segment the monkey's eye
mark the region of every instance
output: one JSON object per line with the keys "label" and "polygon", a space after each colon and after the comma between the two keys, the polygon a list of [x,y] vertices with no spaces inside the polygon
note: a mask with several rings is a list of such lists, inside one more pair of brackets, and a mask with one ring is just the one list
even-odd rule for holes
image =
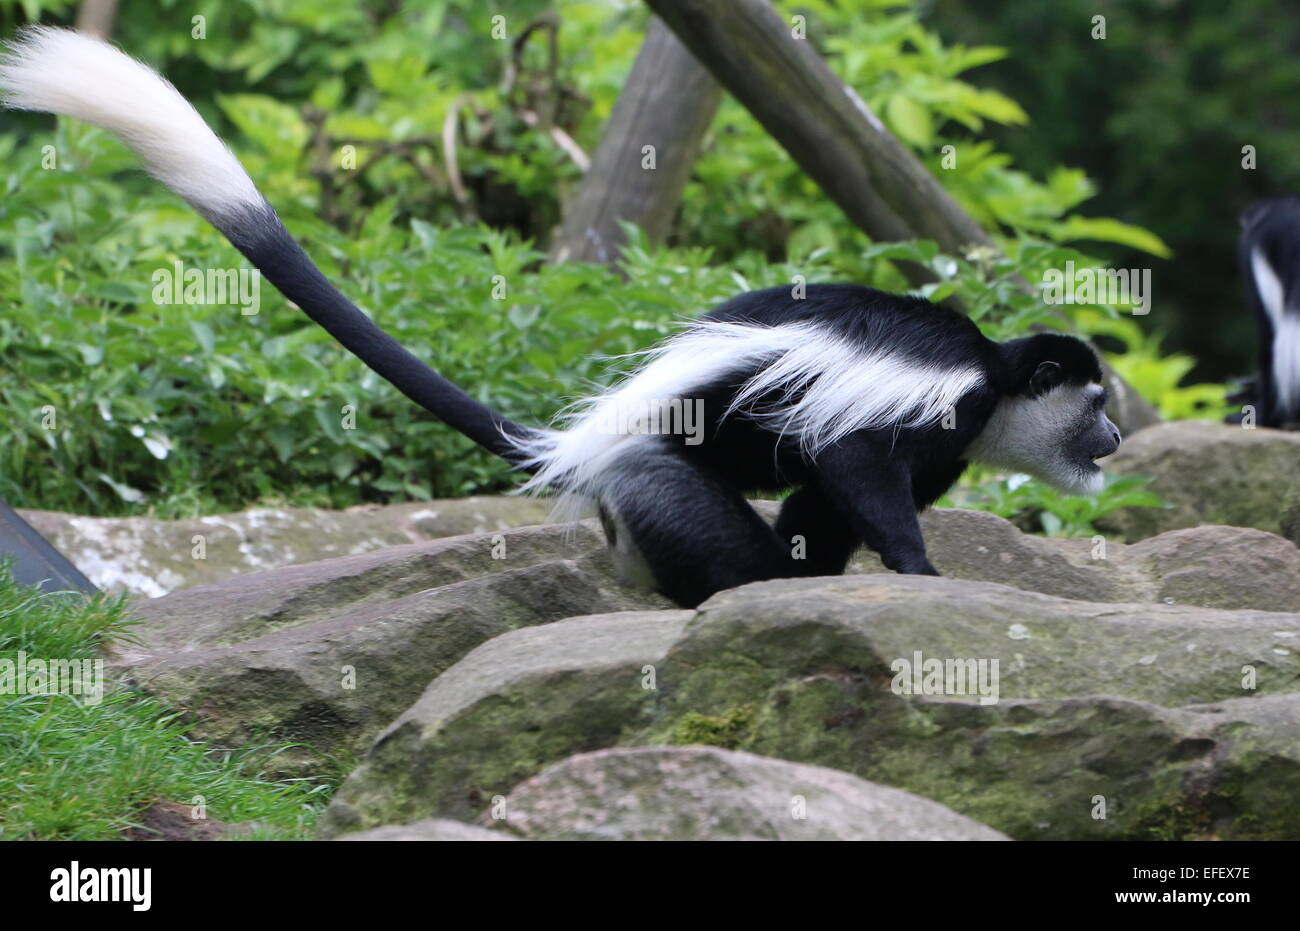
{"label": "monkey's eye", "polygon": [[1103,410],[1108,400],[1108,394],[1104,389],[1096,395],[1093,400],[1093,408],[1096,410]]}

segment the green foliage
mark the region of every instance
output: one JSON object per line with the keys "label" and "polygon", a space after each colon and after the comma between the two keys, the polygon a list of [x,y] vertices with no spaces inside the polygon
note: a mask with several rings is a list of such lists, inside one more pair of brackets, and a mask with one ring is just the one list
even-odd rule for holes
{"label": "green foliage", "polygon": [[[896,291],[907,287],[893,262],[919,260],[939,276],[920,293],[938,300],[956,294],[990,336],[1004,339],[1040,322],[1067,328],[1092,319],[1075,307],[1063,316],[1022,285],[1067,262],[1093,263],[1065,242],[1078,239],[1126,243],[1162,255],[1161,241],[1124,223],[1070,213],[1094,191],[1081,172],[1059,167],[1036,181],[975,133],[1026,120],[1016,102],[960,76],[1003,55],[997,48],[945,46],[897,2],[781,4],[809,16],[808,36],[843,77],[977,218],[999,233],[1005,252],[942,257],[932,243],[870,245],[737,103],[726,98],[687,189],[669,248],[653,249],[634,231],[620,267],[546,264],[541,246],[578,171],[547,130],[555,125],[592,151],[642,38],[647,11],[590,0],[559,0],[554,61],[542,27],[515,49],[527,23],[553,6],[539,0],[482,4],[472,0],[360,5],[348,0],[241,0],[205,11],[205,37],[194,38],[193,8],[176,0],[122,5],[115,37],[130,51],[161,67],[227,139],[325,274],[399,341],[481,399],[523,422],[539,424],[613,375],[606,361],[645,348],[681,321],[742,290],[796,281],[850,280]],[[273,502],[330,506],[503,490],[517,484],[504,467],[406,401],[263,286],[259,313],[245,317],[234,304],[157,305],[152,290],[157,270],[241,268],[242,258],[187,207],[143,176],[126,150],[102,133],[74,122],[5,114],[0,120],[31,134],[0,133],[0,296],[0,428],[11,439],[0,452],[0,494],[14,504],[101,514],[187,515]],[[1182,372],[1148,340],[1129,340],[1119,358],[1184,410],[1207,389],[1177,389]],[[72,3],[0,0],[10,18],[68,19]],[[491,17],[505,14],[509,42],[491,38]],[[448,125],[459,139],[454,159],[440,141]],[[941,167],[942,147],[955,145],[956,168]],[[47,144],[59,160],[54,171],[42,165]],[[1100,307],[1097,321],[1114,321],[1119,309]]]}
{"label": "green foliage", "polygon": [[1023,336],[1034,326],[1049,326],[1061,329],[1075,329],[1077,311],[1085,307],[1094,309],[1106,318],[1114,318],[1120,310],[1110,305],[1054,305],[1046,302],[1039,288],[1034,287],[1033,282],[1041,282],[1047,269],[1061,269],[1068,261],[1080,266],[1090,266],[1093,261],[1075,249],[1023,238],[1008,241],[1003,251],[978,248],[961,257],[942,255],[934,242],[922,240],[871,246],[863,251],[863,258],[913,262],[931,271],[938,280],[915,290],[916,294],[935,301],[957,297],[968,316],[977,323],[988,338],[1000,340]]}
{"label": "green foliage", "polygon": [[[905,3],[873,1],[866,5],[807,0],[777,5],[808,16],[808,36],[840,76],[893,133],[919,157],[966,210],[989,229],[1025,233],[1056,242],[1090,241],[1123,243],[1165,257],[1170,251],[1155,235],[1117,220],[1066,215],[1096,191],[1083,172],[1057,167],[1042,182],[1011,167],[1011,159],[974,135],[993,125],[1019,126],[1028,120],[1023,110],[1005,95],[975,86],[957,76],[1004,56],[1002,48],[945,46],[934,32],[924,29]],[[817,248],[854,249],[865,243],[783,150],[734,99],[727,97],[720,108],[684,199],[678,241],[688,238],[713,244],[721,261],[749,248],[771,256],[802,254]],[[945,164],[944,146],[952,146],[956,165]],[[880,282],[879,286],[901,288],[901,278]]]}
{"label": "green foliage", "polygon": [[[107,682],[101,702],[72,694],[18,694],[0,691],[0,840],[99,840],[119,838],[141,810],[156,799],[189,804],[195,796],[204,796],[209,816],[224,821],[258,820],[263,836],[306,838],[326,798],[326,787],[309,780],[274,782],[259,774],[268,757],[267,747],[227,752],[190,739],[181,717],[154,701]],[[30,660],[94,660],[108,641],[130,635],[123,599],[87,598],[78,593],[48,593],[14,583],[8,566],[0,562],[0,661],[16,664],[20,650]]]}
{"label": "green foliage", "polygon": [[1144,487],[1150,480],[1142,477],[1106,475],[1104,488],[1095,495],[1086,496],[1062,494],[1044,484],[1030,480],[1024,474],[998,477],[960,486],[940,500],[939,506],[970,508],[987,511],[1017,523],[1022,529],[1041,532],[1051,537],[1087,537],[1098,533],[1093,522],[1106,514],[1123,507],[1162,507],[1162,500]]}

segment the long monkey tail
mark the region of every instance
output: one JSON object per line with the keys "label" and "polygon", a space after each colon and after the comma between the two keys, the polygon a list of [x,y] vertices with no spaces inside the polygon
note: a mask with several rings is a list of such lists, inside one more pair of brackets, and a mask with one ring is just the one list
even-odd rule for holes
{"label": "long monkey tail", "polygon": [[289,233],[235,157],[177,90],[161,75],[107,43],[67,29],[36,26],[24,29],[0,57],[0,102],[14,109],[42,111],[69,116],[108,130],[130,147],[152,175],[183,198],[219,230],[276,288],[357,357],[406,396],[484,448],[525,471],[535,471],[520,447],[536,440],[540,432],[518,425],[474,398],[414,356],[368,318],[325,278]]}

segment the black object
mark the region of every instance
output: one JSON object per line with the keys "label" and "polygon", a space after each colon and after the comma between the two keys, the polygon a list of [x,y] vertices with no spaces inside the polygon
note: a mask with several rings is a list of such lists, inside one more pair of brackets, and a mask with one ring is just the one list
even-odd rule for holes
{"label": "black object", "polygon": [[76,590],[89,594],[97,593],[97,587],[6,503],[0,498],[0,557],[11,557],[14,580],[24,584],[38,584],[45,592]]}

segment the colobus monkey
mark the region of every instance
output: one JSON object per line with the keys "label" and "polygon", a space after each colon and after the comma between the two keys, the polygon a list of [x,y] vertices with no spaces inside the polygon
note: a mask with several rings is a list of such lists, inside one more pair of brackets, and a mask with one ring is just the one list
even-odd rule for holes
{"label": "colobus monkey", "polygon": [[[813,285],[800,297],[780,287],[734,297],[649,353],[635,373],[575,411],[561,430],[527,429],[478,402],[408,353],[327,282],[283,226],[234,157],[172,86],[150,69],[98,40],[55,28],[25,30],[0,63],[0,88],[9,107],[64,113],[114,132],[140,156],[148,170],[205,216],[286,296],[371,368],[449,425],[532,476],[527,488],[548,486],[595,503],[614,553],[676,602],[692,607],[719,590],[767,578],[841,573],[853,549],[864,543],[897,572],[936,574],[927,557],[916,514],[952,486],[971,459],[1036,475],[1067,491],[1092,492],[1103,482],[1096,460],[1117,450],[1120,435],[1104,412],[1106,398],[1096,355],[1079,339],[1048,333],[996,344],[962,315],[925,301],[850,285]],[[703,432],[690,437],[652,428],[686,404],[703,413]],[[773,528],[760,518],[743,493],[790,490]]]}
{"label": "colobus monkey", "polygon": [[1259,374],[1254,385],[1254,401],[1258,409],[1256,421],[1259,425],[1287,429],[1300,429],[1300,197],[1291,195],[1257,202],[1242,213],[1238,255],[1241,272],[1257,317],[1259,340]]}

